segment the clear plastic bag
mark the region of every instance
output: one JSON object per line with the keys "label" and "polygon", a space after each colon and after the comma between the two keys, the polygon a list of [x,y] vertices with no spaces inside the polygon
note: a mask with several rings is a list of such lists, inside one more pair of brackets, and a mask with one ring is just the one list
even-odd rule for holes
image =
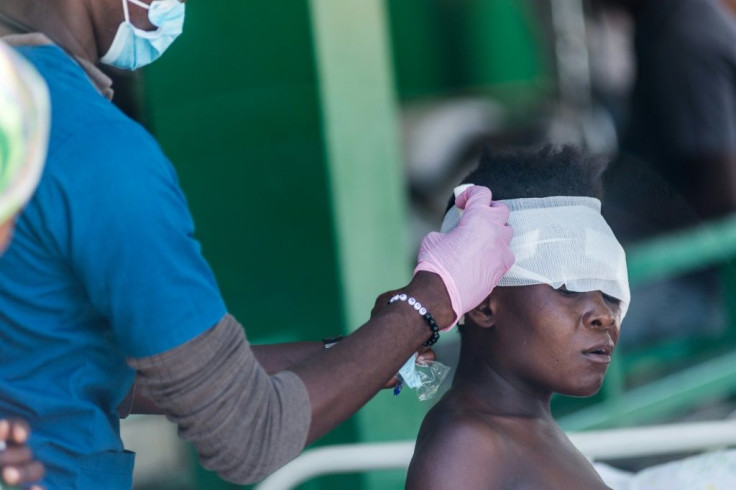
{"label": "clear plastic bag", "polygon": [[433,398],[436,394],[451,368],[437,361],[424,361],[416,362],[416,353],[401,367],[398,376],[400,384],[398,389],[393,392],[397,395],[403,385],[415,390],[420,401],[425,401]]}

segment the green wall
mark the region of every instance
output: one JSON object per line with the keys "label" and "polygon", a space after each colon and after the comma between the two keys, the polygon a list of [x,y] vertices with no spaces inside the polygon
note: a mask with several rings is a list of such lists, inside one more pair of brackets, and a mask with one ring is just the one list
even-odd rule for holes
{"label": "green wall", "polygon": [[[189,2],[184,34],[160,61],[145,70],[145,94],[149,125],[175,165],[195,219],[204,254],[214,270],[228,308],[244,325],[252,343],[315,339],[342,332],[343,314],[330,205],[330,199],[308,4],[304,2],[243,1],[225,0],[218,2]],[[324,442],[345,442],[355,440],[353,423],[349,421]],[[217,479],[210,473],[198,472],[198,488],[216,488]]]}
{"label": "green wall", "polygon": [[506,98],[536,98],[550,87],[550,65],[546,58],[547,50],[541,48],[545,42],[541,20],[544,16],[537,9],[542,2],[528,0],[387,0],[390,17],[390,28],[393,41],[394,65],[399,95],[402,100],[464,94],[470,92],[492,93],[504,102]]}
{"label": "green wall", "polygon": [[191,207],[206,256],[214,268],[229,309],[239,318],[254,341],[298,338],[337,330],[341,322],[330,216],[327,183],[308,11],[304,2],[224,1],[209,3],[193,2],[188,5],[185,33],[161,60],[145,72],[145,89],[150,125],[170,158],[174,162]]}

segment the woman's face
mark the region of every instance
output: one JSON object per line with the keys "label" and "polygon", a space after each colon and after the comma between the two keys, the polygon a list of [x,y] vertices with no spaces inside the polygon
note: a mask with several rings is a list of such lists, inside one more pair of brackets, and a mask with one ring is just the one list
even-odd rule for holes
{"label": "woman's face", "polygon": [[621,312],[619,301],[598,291],[580,293],[567,291],[564,287],[556,290],[546,284],[520,287],[500,287],[495,289],[491,295],[495,332],[493,341],[494,357],[498,359],[497,366],[505,371],[504,375],[533,390],[551,391],[571,396],[591,396],[600,389],[614,349],[619,337]]}

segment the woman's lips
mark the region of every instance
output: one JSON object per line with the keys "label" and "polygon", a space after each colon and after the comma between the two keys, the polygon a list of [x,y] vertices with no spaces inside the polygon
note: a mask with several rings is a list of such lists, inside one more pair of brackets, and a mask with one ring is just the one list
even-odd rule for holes
{"label": "woman's lips", "polygon": [[602,352],[592,351],[594,352],[584,352],[583,355],[588,359],[593,362],[605,364],[610,364],[611,360],[611,354]]}
{"label": "woman's lips", "polygon": [[585,356],[593,362],[609,364],[611,361],[611,357],[613,352],[614,346],[612,342],[605,342],[588,348],[583,351],[583,355]]}

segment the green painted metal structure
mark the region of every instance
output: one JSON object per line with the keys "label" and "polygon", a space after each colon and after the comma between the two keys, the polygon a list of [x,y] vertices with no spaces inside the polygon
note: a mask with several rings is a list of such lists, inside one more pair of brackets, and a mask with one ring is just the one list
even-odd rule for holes
{"label": "green painted metal structure", "polygon": [[[407,248],[404,182],[399,143],[398,113],[391,68],[383,2],[372,0],[311,0],[311,12],[319,79],[324,135],[331,186],[332,214],[337,240],[335,252],[339,259],[340,281],[346,321],[344,330],[350,330],[367,321],[376,295],[386,290],[399,287],[409,280],[411,268]],[[418,408],[397,407],[387,393],[381,393],[354,417],[359,440],[390,439],[397,434],[404,435],[421,421]],[[367,488],[395,488],[404,480],[372,474],[365,476]],[[395,433],[387,420],[401,420]]]}

